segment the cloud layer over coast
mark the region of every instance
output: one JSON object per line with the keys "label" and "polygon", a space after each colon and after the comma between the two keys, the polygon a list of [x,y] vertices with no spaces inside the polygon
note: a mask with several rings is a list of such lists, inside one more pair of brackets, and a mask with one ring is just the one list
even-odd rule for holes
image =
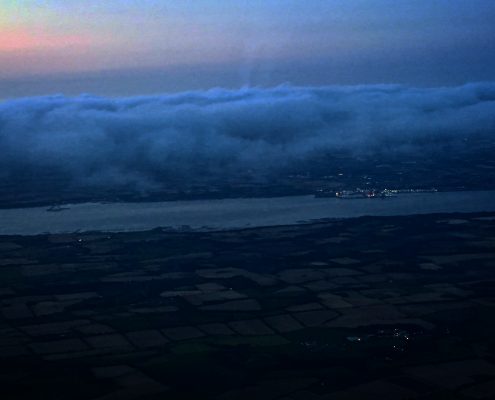
{"label": "cloud layer over coast", "polygon": [[271,89],[249,88],[238,90],[215,90],[156,96],[113,99],[86,95],[74,98],[58,96],[19,99],[0,103],[0,182],[9,183],[21,172],[25,176],[59,175],[76,185],[96,184],[113,185],[130,184],[153,185],[171,179],[204,176],[229,176],[249,169],[261,174],[279,172],[299,161],[310,161],[312,157],[325,153],[330,156],[335,151],[348,150],[360,157],[380,151],[393,152],[422,152],[452,143],[462,144],[465,139],[475,135],[495,137],[495,83],[480,83],[456,87],[423,89],[384,85],[317,87],[301,87],[283,86]]}

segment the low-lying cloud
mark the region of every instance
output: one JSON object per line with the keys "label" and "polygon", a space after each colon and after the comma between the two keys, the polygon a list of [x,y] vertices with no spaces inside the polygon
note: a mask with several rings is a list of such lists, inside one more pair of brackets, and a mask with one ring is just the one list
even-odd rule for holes
{"label": "low-lying cloud", "polygon": [[163,184],[169,181],[205,176],[222,178],[249,170],[261,174],[281,172],[295,163],[309,161],[315,156],[340,151],[351,151],[359,158],[375,152],[419,152],[448,143],[462,141],[472,136],[495,136],[495,83],[480,83],[456,87],[423,89],[385,85],[314,87],[283,86],[271,89],[249,88],[237,90],[218,89],[169,95],[112,99],[85,95],[74,98],[59,96],[30,98],[8,101],[0,104],[0,183],[7,184],[20,176],[62,176],[74,185],[100,184],[107,185],[138,184],[144,187]]}

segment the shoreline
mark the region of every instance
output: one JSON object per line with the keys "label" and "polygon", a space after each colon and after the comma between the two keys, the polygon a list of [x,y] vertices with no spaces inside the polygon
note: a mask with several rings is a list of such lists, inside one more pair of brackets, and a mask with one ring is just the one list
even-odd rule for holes
{"label": "shoreline", "polygon": [[[25,200],[20,202],[0,201],[0,212],[5,210],[39,208],[47,208],[55,206],[59,206],[64,207],[73,205],[88,204],[128,204],[184,202],[213,201],[225,200],[260,199],[269,199],[291,197],[317,197],[318,190],[295,190],[276,191],[272,193],[268,192],[261,194],[256,191],[252,193],[233,193],[229,195],[227,192],[217,193],[183,195],[164,195],[152,194],[146,197],[124,196],[114,198],[102,196],[88,197],[89,196],[69,198],[57,201],[53,200]],[[490,192],[495,192],[495,186],[487,187],[463,187],[465,188],[453,187],[449,188],[444,187],[436,188],[435,192],[440,193]],[[411,193],[422,193],[425,191],[419,190]],[[396,189],[405,191],[408,189],[402,188]]]}
{"label": "shoreline", "polygon": [[203,232],[236,230],[268,226],[292,225],[305,224],[317,221],[354,218],[368,216],[389,216],[488,212],[495,212],[495,191],[466,191],[458,192],[408,193],[389,198],[361,199],[318,198],[312,196],[292,196],[268,198],[253,198],[189,201],[125,203],[94,203],[68,204],[53,210],[43,207],[0,210],[0,235],[37,235],[46,233],[103,232],[127,232],[146,231],[158,228],[173,231],[196,231]]}
{"label": "shoreline", "polygon": [[465,213],[461,212],[417,214],[389,215],[365,215],[356,217],[342,218],[325,218],[318,220],[301,221],[296,223],[288,224],[256,226],[218,229],[212,228],[210,229],[176,228],[168,226],[158,226],[150,229],[140,230],[113,231],[103,230],[74,231],[60,232],[46,232],[34,234],[0,234],[0,238],[27,237],[35,238],[39,237],[50,236],[81,235],[79,236],[104,235],[150,234],[152,233],[189,235],[206,234],[241,233],[243,232],[284,229],[294,229],[299,227],[312,228],[322,227],[335,223],[368,219],[381,219],[408,218],[416,216],[439,218],[457,217],[452,220],[463,219],[471,219],[485,221],[495,221],[495,211],[487,211],[485,212],[471,212]]}

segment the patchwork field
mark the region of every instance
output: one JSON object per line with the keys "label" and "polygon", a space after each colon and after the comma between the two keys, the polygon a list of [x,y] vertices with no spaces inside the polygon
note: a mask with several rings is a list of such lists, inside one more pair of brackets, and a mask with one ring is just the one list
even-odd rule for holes
{"label": "patchwork field", "polygon": [[0,381],[3,399],[227,399],[495,399],[495,217],[487,213],[396,217],[368,217],[314,224],[207,233],[154,231],[134,233],[97,233],[0,237]]}

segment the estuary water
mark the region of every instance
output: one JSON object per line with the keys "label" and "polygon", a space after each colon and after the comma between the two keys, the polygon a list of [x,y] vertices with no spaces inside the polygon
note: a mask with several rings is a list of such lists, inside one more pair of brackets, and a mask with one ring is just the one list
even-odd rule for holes
{"label": "estuary water", "polygon": [[45,233],[63,233],[81,231],[101,231],[118,232],[147,230],[159,227],[178,229],[212,230],[295,224],[330,218],[350,218],[364,216],[392,216],[437,213],[472,212],[484,212],[495,211],[495,191],[465,191],[459,192],[409,193],[390,198],[360,199],[316,198],[312,196],[295,196],[271,198],[245,198],[209,200],[129,203],[86,203],[66,205],[62,211],[48,211],[48,207],[42,207],[15,209],[0,209],[0,235],[33,235]]}

